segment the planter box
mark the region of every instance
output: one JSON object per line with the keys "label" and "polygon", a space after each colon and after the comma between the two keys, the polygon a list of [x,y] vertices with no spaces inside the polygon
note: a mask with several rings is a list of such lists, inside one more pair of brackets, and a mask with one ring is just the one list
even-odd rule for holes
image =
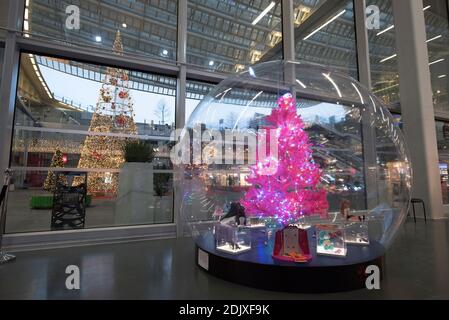
{"label": "planter box", "polygon": [[[52,209],[53,205],[53,195],[41,195],[39,196],[32,196],[30,200],[30,207],[31,209],[44,210]],[[92,197],[88,195],[86,198],[86,206],[88,207],[90,206],[92,201]]]}
{"label": "planter box", "polygon": [[125,163],[119,175],[118,194],[115,206],[115,225],[151,224],[155,222],[155,200],[153,186],[153,165],[150,163]]}

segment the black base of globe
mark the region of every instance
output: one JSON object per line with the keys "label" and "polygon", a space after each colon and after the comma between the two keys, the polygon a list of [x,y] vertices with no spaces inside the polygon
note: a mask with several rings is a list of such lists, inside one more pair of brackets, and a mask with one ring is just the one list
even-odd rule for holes
{"label": "black base of globe", "polygon": [[312,259],[306,263],[298,263],[276,260],[272,258],[274,239],[268,238],[268,234],[265,229],[251,229],[250,234],[252,245],[251,250],[234,255],[217,250],[215,236],[212,231],[205,232],[196,239],[196,263],[203,269],[212,275],[228,281],[256,288],[268,290],[301,293],[326,293],[356,290],[366,288],[366,279],[372,275],[372,270],[367,268],[371,266],[377,266],[379,274],[378,280],[382,280],[384,265],[385,248],[373,238],[369,245],[347,245],[347,252],[345,257],[322,256],[317,254],[316,247],[315,228],[313,227],[307,230],[310,252]]}
{"label": "black base of globe", "polygon": [[209,252],[196,245],[196,262],[199,267],[210,274],[224,280],[238,284],[260,289],[266,290],[296,293],[330,293],[357,290],[366,288],[367,279],[372,273],[367,268],[371,266],[378,266],[380,273],[380,279],[382,281],[384,265],[384,256],[379,257],[369,261],[345,265],[331,266],[303,266],[267,264],[260,264],[248,261],[236,260],[231,257],[227,257],[215,253]]}

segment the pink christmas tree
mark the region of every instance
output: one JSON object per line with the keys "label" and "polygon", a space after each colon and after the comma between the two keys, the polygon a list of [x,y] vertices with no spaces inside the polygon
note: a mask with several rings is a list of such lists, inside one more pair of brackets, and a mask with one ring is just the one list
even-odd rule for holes
{"label": "pink christmas tree", "polygon": [[[278,106],[267,119],[272,127],[265,128],[267,132],[275,132],[276,138],[273,140],[278,142],[278,154],[269,156],[263,159],[257,158],[257,164],[251,168],[251,173],[246,179],[252,186],[246,193],[241,203],[245,208],[248,216],[273,217],[280,222],[286,225],[299,220],[302,216],[319,215],[325,216],[329,207],[325,190],[319,187],[322,171],[313,159],[311,145],[308,134],[304,130],[305,126],[300,116],[297,115],[296,104],[291,94],[286,94],[277,101]],[[267,139],[267,134],[259,134],[258,139]],[[271,170],[266,169],[271,166]]]}

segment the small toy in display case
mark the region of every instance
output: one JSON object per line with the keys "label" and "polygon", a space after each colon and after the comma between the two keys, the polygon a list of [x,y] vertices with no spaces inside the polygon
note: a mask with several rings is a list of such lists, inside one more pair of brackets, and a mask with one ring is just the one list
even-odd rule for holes
{"label": "small toy in display case", "polygon": [[368,226],[367,222],[348,222],[345,225],[346,244],[363,245],[370,245],[369,238]]}
{"label": "small toy in display case", "polygon": [[310,229],[312,226],[312,224],[308,221],[307,221],[305,217],[301,217],[298,221],[296,225],[297,225],[297,227],[301,229],[306,230]]}
{"label": "small toy in display case", "polygon": [[240,254],[251,250],[251,238],[250,229],[244,226],[233,224],[224,224],[220,223],[215,226],[216,250],[224,252],[230,254]]}
{"label": "small toy in display case", "polygon": [[346,257],[347,250],[346,245],[345,238],[345,231],[343,227],[337,224],[325,224],[316,226],[317,250],[317,255],[323,255],[339,257]]}
{"label": "small toy in display case", "polygon": [[365,216],[366,212],[364,211],[351,211],[350,203],[348,200],[344,199],[341,203],[340,208],[340,213],[343,218],[347,221],[357,222],[361,222],[365,220]]}
{"label": "small toy in display case", "polygon": [[350,213],[350,203],[347,199],[343,199],[340,204],[340,212],[341,216],[345,218],[347,220]]}
{"label": "small toy in display case", "polygon": [[273,251],[273,258],[276,260],[297,262],[298,263],[303,263],[307,262],[312,259],[312,255],[310,253],[308,241],[307,231],[296,226],[291,225],[286,227],[283,229],[276,232],[275,239],[275,243]]}

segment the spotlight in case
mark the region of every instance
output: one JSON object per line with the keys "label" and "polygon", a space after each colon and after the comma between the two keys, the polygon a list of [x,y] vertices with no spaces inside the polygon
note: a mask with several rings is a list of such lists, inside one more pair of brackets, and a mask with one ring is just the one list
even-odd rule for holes
{"label": "spotlight in case", "polygon": [[164,49],[165,50],[162,50],[161,54],[163,54],[161,55],[165,57],[168,56],[168,50]]}
{"label": "spotlight in case", "polygon": [[123,28],[127,28],[127,24],[126,23],[122,23],[122,26]]}
{"label": "spotlight in case", "polygon": [[209,66],[214,66],[214,64],[215,64],[213,60],[212,60],[210,61],[209,62]]}
{"label": "spotlight in case", "polygon": [[95,41],[99,43],[100,42],[102,41],[102,37],[100,36],[96,36],[95,39]]}

